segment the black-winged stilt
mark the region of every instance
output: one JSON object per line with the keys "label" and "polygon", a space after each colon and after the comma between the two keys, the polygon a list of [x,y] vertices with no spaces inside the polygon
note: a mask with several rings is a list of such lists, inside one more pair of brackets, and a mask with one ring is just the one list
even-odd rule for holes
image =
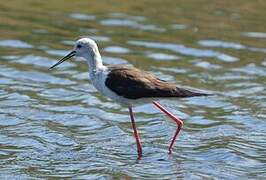
{"label": "black-winged stilt", "polygon": [[164,98],[182,98],[198,96],[205,96],[210,95],[206,93],[179,87],[173,83],[167,82],[156,77],[149,73],[136,68],[122,65],[108,66],[103,65],[101,56],[96,43],[92,39],[86,38],[82,38],[77,41],[72,51],[51,67],[52,68],[60,64],[66,60],[74,56],[85,58],[89,66],[89,73],[92,83],[96,89],[106,96],[120,103],[128,106],[132,125],[137,145],[138,159],[140,159],[142,155],[142,147],[140,137],[138,133],[134,118],[132,107],[135,104],[151,102],[177,124],[177,128],[172,140],[168,149],[170,154],[174,143],[183,125],[183,122],[163,107],[157,100]]}

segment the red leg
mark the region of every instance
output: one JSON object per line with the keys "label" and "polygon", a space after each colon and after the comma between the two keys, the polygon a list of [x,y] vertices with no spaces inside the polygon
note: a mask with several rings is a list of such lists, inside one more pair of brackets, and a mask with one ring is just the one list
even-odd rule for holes
{"label": "red leg", "polygon": [[134,132],[134,137],[135,135],[137,145],[138,159],[141,159],[142,153],[142,147],[140,137],[138,133],[134,118],[133,111],[132,112],[132,107],[129,107],[130,116],[132,125]]}
{"label": "red leg", "polygon": [[171,113],[167,110],[159,103],[155,101],[154,100],[153,104],[164,113],[170,118],[176,122],[177,126],[177,128],[172,140],[170,145],[168,149],[169,150],[169,154],[171,154],[173,145],[183,125],[183,121],[178,118]]}

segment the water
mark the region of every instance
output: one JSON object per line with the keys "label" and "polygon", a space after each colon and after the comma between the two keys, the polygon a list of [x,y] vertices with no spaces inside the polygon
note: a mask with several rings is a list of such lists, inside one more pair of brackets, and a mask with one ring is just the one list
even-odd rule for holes
{"label": "water", "polygon": [[[228,1],[219,2],[205,1],[201,3],[197,1],[131,1],[127,3],[74,1],[70,2],[60,1],[36,1],[30,0],[0,2],[1,39],[0,46],[0,179],[70,178],[83,179],[140,179],[174,179],[178,178],[193,179],[264,179],[266,175],[266,99],[265,89],[266,65],[265,13],[266,3],[262,1]],[[86,63],[79,59],[69,60],[52,71],[47,69],[72,49],[73,42],[81,36],[91,37],[98,42],[104,61],[108,64],[130,64],[151,72],[165,79],[182,85],[217,92],[217,97],[183,99],[178,102],[165,100],[161,102],[172,112],[184,120],[185,125],[177,141],[172,155],[167,155],[167,148],[176,126],[150,104],[134,107],[136,119],[143,143],[143,160],[137,161],[135,141],[133,137],[127,108],[120,105],[100,95],[89,82]]]}

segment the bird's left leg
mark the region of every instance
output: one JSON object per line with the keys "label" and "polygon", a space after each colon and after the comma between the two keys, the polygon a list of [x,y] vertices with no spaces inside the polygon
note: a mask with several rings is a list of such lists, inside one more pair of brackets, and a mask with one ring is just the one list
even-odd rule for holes
{"label": "bird's left leg", "polygon": [[167,110],[159,103],[155,101],[154,100],[153,104],[164,113],[170,118],[174,121],[176,122],[177,126],[177,128],[172,140],[170,145],[168,149],[169,150],[169,154],[171,154],[172,150],[172,148],[177,137],[183,125],[183,121],[179,119],[179,118],[175,116]]}
{"label": "bird's left leg", "polygon": [[132,107],[129,107],[129,111],[132,125],[133,131],[134,129],[134,137],[135,135],[137,145],[138,159],[141,159],[142,153],[142,147],[140,137],[138,133],[134,118]]}

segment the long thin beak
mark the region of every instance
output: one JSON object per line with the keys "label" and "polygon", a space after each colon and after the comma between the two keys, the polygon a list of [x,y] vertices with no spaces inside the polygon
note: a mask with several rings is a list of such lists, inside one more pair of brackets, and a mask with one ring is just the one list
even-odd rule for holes
{"label": "long thin beak", "polygon": [[62,63],[68,59],[69,59],[74,56],[76,55],[76,51],[73,51],[68,54],[55,64],[48,69],[51,69]]}

